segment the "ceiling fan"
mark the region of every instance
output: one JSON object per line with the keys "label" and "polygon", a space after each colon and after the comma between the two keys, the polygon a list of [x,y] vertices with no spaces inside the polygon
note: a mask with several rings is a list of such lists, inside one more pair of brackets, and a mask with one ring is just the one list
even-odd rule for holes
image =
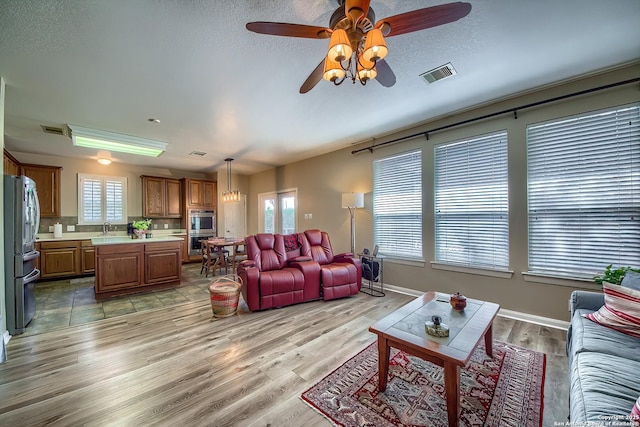
{"label": "ceiling fan", "polygon": [[364,85],[371,79],[375,79],[385,87],[392,87],[396,81],[395,75],[385,60],[387,49],[384,37],[390,37],[434,27],[456,21],[468,15],[472,6],[465,2],[450,3],[416,10],[381,19],[376,22],[374,10],[370,7],[370,0],[338,0],[338,7],[331,16],[329,26],[325,27],[275,22],[251,22],[246,24],[247,29],[256,33],[292,37],[325,39],[330,37],[329,53],[312,72],[300,88],[300,93],[307,93],[323,78],[337,85],[350,78],[354,84],[357,80]]}

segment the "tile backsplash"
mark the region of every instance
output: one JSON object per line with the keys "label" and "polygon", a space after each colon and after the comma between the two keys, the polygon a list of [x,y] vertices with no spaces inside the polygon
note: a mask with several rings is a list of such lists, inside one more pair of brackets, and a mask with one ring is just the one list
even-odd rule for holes
{"label": "tile backsplash", "polygon": [[[67,233],[67,226],[71,225],[75,227],[75,232],[102,232],[102,225],[77,225],[78,217],[74,216],[67,216],[69,217],[49,218],[50,217],[41,218],[40,222],[39,233],[50,233],[49,227],[61,222],[63,233]],[[181,218],[156,218],[158,219],[153,219],[151,229],[165,230],[164,225],[167,224],[169,230],[179,230],[181,227]],[[126,232],[127,228],[127,224],[117,224],[111,226],[111,231],[119,232],[122,231]],[[143,219],[142,217],[128,217],[128,222],[133,222]]]}

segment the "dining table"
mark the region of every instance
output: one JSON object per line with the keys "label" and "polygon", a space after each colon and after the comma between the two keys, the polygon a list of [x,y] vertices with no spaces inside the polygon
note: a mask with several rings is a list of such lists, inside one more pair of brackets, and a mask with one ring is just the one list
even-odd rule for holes
{"label": "dining table", "polygon": [[214,262],[211,266],[211,257],[208,257],[207,262],[207,275],[210,268],[215,272],[217,268],[224,269],[226,275],[228,272],[228,263],[223,251],[225,247],[245,244],[244,239],[238,238],[209,238],[202,241],[205,245],[207,253],[216,253],[217,255]]}

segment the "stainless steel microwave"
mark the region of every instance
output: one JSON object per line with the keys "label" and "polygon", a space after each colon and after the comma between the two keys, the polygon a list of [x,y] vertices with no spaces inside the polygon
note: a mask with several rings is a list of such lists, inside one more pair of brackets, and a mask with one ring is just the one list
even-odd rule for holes
{"label": "stainless steel microwave", "polygon": [[189,234],[193,234],[196,233],[200,234],[204,233],[214,235],[216,234],[216,216],[215,211],[211,210],[188,210],[189,224]]}

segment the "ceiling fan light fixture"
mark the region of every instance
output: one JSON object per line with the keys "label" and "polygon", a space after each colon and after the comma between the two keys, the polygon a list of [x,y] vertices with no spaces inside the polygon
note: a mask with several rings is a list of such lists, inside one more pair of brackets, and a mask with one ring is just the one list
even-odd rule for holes
{"label": "ceiling fan light fixture", "polygon": [[335,84],[341,83],[344,78],[346,73],[339,62],[333,61],[328,56],[325,60],[323,78],[324,79],[331,82]]}
{"label": "ceiling fan light fixture", "polygon": [[364,60],[361,56],[358,61],[357,68],[357,72],[358,80],[365,85],[368,80],[375,79],[377,75],[377,73],[374,62]]}
{"label": "ceiling fan light fixture", "polygon": [[344,29],[337,29],[332,32],[329,46],[328,55],[327,53],[328,58],[335,62],[341,62],[351,58],[353,51],[347,34]]}
{"label": "ceiling fan light fixture", "polygon": [[374,62],[385,58],[388,52],[385,40],[380,29],[375,28],[369,31],[366,35],[366,39],[364,49],[362,54],[362,58],[367,61]]}

